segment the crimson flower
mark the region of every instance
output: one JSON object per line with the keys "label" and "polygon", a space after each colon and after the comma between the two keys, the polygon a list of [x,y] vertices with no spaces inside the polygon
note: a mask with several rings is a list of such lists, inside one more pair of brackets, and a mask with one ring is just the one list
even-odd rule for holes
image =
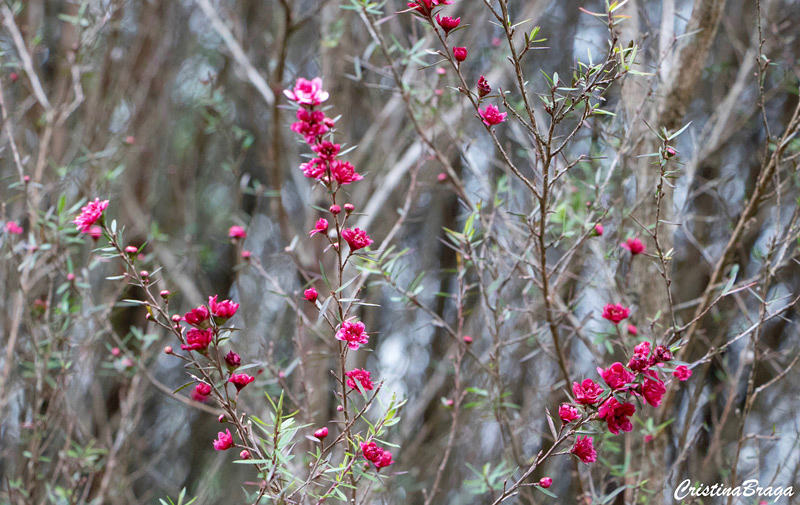
{"label": "crimson flower", "polygon": [[353,389],[357,389],[356,380],[364,390],[373,390],[373,383],[371,380],[370,372],[368,370],[360,369],[355,369],[345,373],[347,386]]}
{"label": "crimson flower", "polygon": [[338,184],[344,185],[364,179],[362,175],[356,172],[352,164],[346,161],[335,160],[330,163],[331,174]]}
{"label": "crimson flower", "polygon": [[460,17],[456,18],[451,17],[447,16],[445,17],[441,17],[437,13],[436,20],[440,27],[444,30],[446,35],[452,30],[459,26],[460,21]]}
{"label": "crimson flower", "polygon": [[350,247],[351,251],[355,251],[368,246],[374,242],[367,234],[366,231],[356,228],[346,228],[340,233]]}
{"label": "crimson flower", "polygon": [[350,349],[355,350],[359,349],[360,345],[368,343],[368,336],[365,331],[365,326],[363,322],[345,321],[335,335],[336,339],[347,342]]}
{"label": "crimson flower", "polygon": [[574,445],[570,452],[575,455],[583,462],[587,464],[596,461],[597,455],[596,451],[593,445],[593,438],[586,436],[582,437],[578,436]]}
{"label": "crimson flower", "polygon": [[567,404],[562,404],[559,409],[559,416],[563,423],[566,424],[580,418],[580,414],[577,408],[571,405]]}
{"label": "crimson flower", "polygon": [[468,52],[466,47],[454,47],[453,50],[453,55],[457,62],[464,62],[467,57]]}
{"label": "crimson flower", "polygon": [[230,227],[228,232],[229,238],[236,239],[245,239],[247,235],[245,230],[240,226],[235,225]]}
{"label": "crimson flower", "polygon": [[324,218],[320,218],[315,224],[314,229],[309,232],[309,237],[313,237],[316,233],[323,233],[327,232],[329,225],[328,221]]}
{"label": "crimson flower", "polygon": [[88,202],[86,205],[82,207],[81,212],[72,222],[76,225],[78,230],[82,233],[90,232],[93,225],[101,218],[103,213],[109,205],[109,200],[100,201],[97,197],[94,202]]}
{"label": "crimson flower", "polygon": [[220,451],[226,450],[234,446],[232,435],[227,428],[225,433],[219,431],[218,435],[218,439],[213,442],[214,449]]}
{"label": "crimson flower", "polygon": [[619,434],[619,430],[629,432],[634,428],[628,416],[633,415],[636,409],[634,405],[630,403],[621,404],[613,397],[609,397],[600,407],[598,413],[598,417],[602,419],[606,419],[609,431],[613,434]]}
{"label": "crimson flower", "polygon": [[673,375],[681,381],[686,381],[692,375],[692,371],[687,367],[683,365],[677,367],[673,374]]}
{"label": "crimson flower", "polygon": [[614,362],[608,369],[604,370],[598,367],[597,371],[603,378],[608,385],[617,390],[622,389],[634,379],[634,375],[629,371],[619,362]]}
{"label": "crimson flower", "polygon": [[646,248],[639,238],[628,238],[625,242],[621,244],[621,247],[630,251],[632,255],[636,255],[645,252]]}
{"label": "crimson flower", "polygon": [[186,344],[181,345],[181,350],[198,351],[205,350],[210,344],[214,335],[213,330],[208,329],[190,328],[186,335]]}
{"label": "crimson flower", "polygon": [[365,458],[375,464],[376,468],[379,469],[393,464],[391,453],[378,447],[375,442],[365,443],[361,442],[362,451]]}
{"label": "crimson flower", "polygon": [[187,323],[201,328],[206,328],[210,326],[209,322],[210,314],[208,310],[205,306],[200,306],[195,309],[191,310],[184,315],[184,319]]}
{"label": "crimson flower", "polygon": [[630,314],[630,308],[625,307],[621,304],[606,304],[603,309],[602,317],[610,321],[615,324],[617,324],[628,317]]}
{"label": "crimson flower", "polygon": [[484,124],[488,126],[498,125],[506,120],[507,113],[501,113],[497,107],[493,105],[488,104],[485,109],[478,109],[479,114],[482,119]]}
{"label": "crimson flower", "polygon": [[645,378],[642,389],[642,393],[647,403],[654,407],[658,407],[660,404],[663,396],[666,392],[666,388],[663,382],[657,378]]}
{"label": "crimson flower", "polygon": [[10,221],[6,222],[5,227],[6,231],[10,234],[22,234],[24,230],[23,229],[23,228],[13,221]]}
{"label": "crimson flower", "polygon": [[573,383],[573,393],[577,402],[585,405],[597,403],[599,397],[604,391],[602,387],[591,379],[587,378],[580,383],[576,382]]}
{"label": "crimson flower", "polygon": [[249,384],[253,382],[255,378],[244,373],[239,374],[235,374],[229,378],[228,382],[233,383],[237,390],[237,392],[239,391]]}
{"label": "crimson flower", "polygon": [[481,98],[491,93],[492,89],[488,82],[483,75],[481,75],[477,84],[478,93]]}
{"label": "crimson flower", "polygon": [[316,301],[318,297],[318,293],[314,287],[305,290],[304,293],[304,297],[307,301],[312,302],[312,303]]}
{"label": "crimson flower", "polygon": [[329,93],[322,89],[323,82],[321,78],[317,77],[310,81],[300,77],[292,90],[287,89],[283,91],[284,95],[291,100],[296,102],[301,105],[307,105],[314,106],[319,105],[329,98]]}
{"label": "crimson flower", "polygon": [[214,296],[209,298],[208,303],[211,314],[214,316],[216,323],[221,324],[235,315],[240,305],[229,300],[224,300],[220,302],[217,302],[218,295]]}

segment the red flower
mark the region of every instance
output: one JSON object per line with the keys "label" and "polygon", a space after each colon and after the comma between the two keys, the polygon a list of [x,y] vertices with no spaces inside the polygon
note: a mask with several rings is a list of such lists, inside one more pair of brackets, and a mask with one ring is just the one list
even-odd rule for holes
{"label": "red flower", "polygon": [[596,461],[597,455],[593,445],[593,438],[586,436],[582,437],[578,436],[574,445],[570,452],[575,455],[583,462],[587,464]]}
{"label": "red flower", "polygon": [[692,375],[692,371],[686,366],[682,365],[677,367],[673,374],[673,375],[681,381],[686,381]]}
{"label": "red flower", "polygon": [[311,237],[318,233],[323,233],[327,232],[329,225],[328,221],[324,218],[320,218],[316,223],[314,229],[309,232],[309,237]]}
{"label": "red flower", "polygon": [[646,402],[654,407],[658,407],[660,404],[663,396],[666,392],[666,388],[663,382],[657,378],[646,378],[643,383],[642,392]]}
{"label": "red flower", "polygon": [[237,392],[244,388],[247,385],[253,382],[256,379],[244,373],[240,374],[235,374],[229,378],[228,382],[233,383],[237,390]]}
{"label": "red flower", "polygon": [[94,202],[88,202],[81,210],[81,214],[76,217],[72,222],[76,225],[78,230],[82,233],[88,233],[92,227],[102,216],[109,204],[108,200],[101,201],[97,197]]}
{"label": "red flower", "polygon": [[549,488],[552,484],[552,478],[548,477],[542,477],[539,482],[539,486],[543,488]]}
{"label": "red flower", "polygon": [[466,48],[467,47],[454,47],[453,50],[453,55],[457,62],[464,62],[467,57],[468,52]]}
{"label": "red flower", "polygon": [[651,366],[651,361],[647,358],[650,354],[650,343],[645,341],[637,345],[634,349],[634,354],[628,364],[628,368],[638,372],[642,372]]}
{"label": "red flower", "polygon": [[349,348],[355,350],[359,349],[360,345],[368,343],[368,336],[365,331],[365,325],[361,322],[345,321],[337,332],[335,337],[339,340],[347,342]]}
{"label": "red flower", "polygon": [[213,297],[209,297],[208,303],[211,314],[214,316],[216,323],[221,324],[235,315],[240,305],[229,300],[225,300],[217,303],[217,294]]}
{"label": "red flower", "polygon": [[6,231],[10,234],[22,234],[24,230],[23,229],[22,227],[17,224],[17,223],[12,221],[8,221],[7,223],[6,221],[5,227]]}
{"label": "red flower", "polygon": [[483,97],[491,93],[492,89],[488,82],[483,75],[481,75],[477,84],[477,88],[479,96]]}
{"label": "red flower", "polygon": [[212,389],[210,385],[203,383],[198,383],[195,388],[192,392],[192,399],[199,402],[205,402],[210,394]]}
{"label": "red flower", "polygon": [[327,168],[327,164],[323,159],[319,158],[314,158],[309,162],[301,164],[299,168],[303,171],[305,177],[319,179],[326,173]]}
{"label": "red flower", "polygon": [[245,230],[241,226],[234,225],[229,228],[229,238],[236,239],[245,239],[247,235]]}
{"label": "red flower", "polygon": [[312,146],[312,150],[318,153],[319,157],[326,161],[332,161],[339,153],[341,148],[340,144],[335,144],[329,141],[324,141],[320,143]]}
{"label": "red flower", "polygon": [[622,389],[634,379],[634,375],[629,371],[619,362],[614,362],[608,369],[604,370],[598,367],[597,371],[603,378],[608,385],[617,390]]}
{"label": "red flower", "polygon": [[361,443],[362,452],[365,458],[375,464],[376,468],[379,469],[393,464],[391,453],[380,448],[373,442],[368,443],[370,444]]}
{"label": "red flower", "polygon": [[625,307],[621,304],[607,304],[603,309],[602,317],[610,321],[615,324],[617,324],[628,317],[630,314],[630,308]]}
{"label": "red flower", "polygon": [[573,383],[573,393],[577,402],[586,405],[595,403],[599,400],[599,396],[604,392],[603,388],[592,380],[587,378],[580,383],[576,382]]}
{"label": "red flower", "polygon": [[340,233],[350,247],[351,251],[355,251],[368,246],[374,242],[367,234],[366,231],[356,228],[346,228]]}
{"label": "red flower", "polygon": [[450,17],[448,16],[444,17],[440,17],[437,13],[436,20],[440,27],[444,30],[446,35],[452,30],[459,26],[460,21],[460,17],[456,18]]}
{"label": "red flower", "polygon": [[627,241],[621,244],[621,247],[626,249],[630,251],[632,255],[636,255],[645,252],[646,248],[644,244],[637,238],[628,238]]}
{"label": "red flower", "polygon": [[186,335],[186,344],[181,346],[181,350],[188,350],[201,351],[206,349],[212,341],[214,333],[211,329],[206,329],[190,328]]}
{"label": "red flower", "polygon": [[329,98],[329,93],[322,89],[322,79],[318,77],[310,81],[300,77],[292,90],[283,90],[284,95],[291,100],[296,102],[301,105],[306,105],[315,106],[320,104]]}
{"label": "red flower", "polygon": [[407,7],[414,9],[421,14],[427,17],[430,17],[432,8],[436,6],[443,5],[447,5],[452,4],[452,0],[413,0],[407,3]]}
{"label": "red flower", "polygon": [[188,312],[184,315],[184,319],[187,323],[201,328],[205,328],[209,327],[209,322],[210,314],[208,310],[205,306],[200,306]]}
{"label": "red flower", "polygon": [[355,172],[353,165],[348,162],[339,160],[335,160],[330,163],[331,174],[338,184],[343,185],[349,184],[363,179],[363,176]]}
{"label": "red flower", "polygon": [[232,435],[227,428],[225,433],[221,432],[218,433],[218,439],[213,442],[214,449],[220,451],[226,450],[234,446]]}
{"label": "red flower", "polygon": [[224,358],[229,371],[232,371],[238,368],[241,364],[241,358],[238,354],[231,350]]}
{"label": "red flower", "polygon": [[609,397],[600,407],[598,413],[598,417],[602,419],[606,419],[609,431],[613,434],[619,434],[619,430],[629,432],[633,429],[632,424],[628,416],[633,415],[636,411],[634,404],[628,403],[620,404],[614,397]]}
{"label": "red flower", "polygon": [[370,372],[363,369],[355,369],[345,373],[345,376],[348,378],[346,382],[348,387],[352,389],[358,389],[356,382],[360,383],[362,388],[365,390],[373,390],[373,382],[371,381]]}
{"label": "red flower", "polygon": [[580,414],[577,408],[571,405],[567,404],[562,404],[559,409],[559,416],[563,423],[566,424],[580,418]]}
{"label": "red flower", "polygon": [[305,290],[304,292],[304,296],[306,300],[313,303],[317,300],[318,296],[318,294],[315,288],[311,286],[311,288]]}
{"label": "red flower", "polygon": [[656,346],[655,355],[658,362],[662,362],[671,361],[673,358],[671,351],[663,345]]}
{"label": "red flower", "polygon": [[487,105],[485,109],[478,109],[479,114],[482,119],[484,124],[488,126],[496,125],[504,122],[507,115],[507,113],[500,113],[499,109],[495,106],[490,104],[491,105]]}

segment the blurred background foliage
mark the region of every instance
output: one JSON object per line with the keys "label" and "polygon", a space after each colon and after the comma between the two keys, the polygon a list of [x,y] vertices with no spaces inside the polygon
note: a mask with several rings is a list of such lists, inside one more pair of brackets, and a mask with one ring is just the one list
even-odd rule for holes
{"label": "blurred background foliage", "polygon": [[[409,249],[384,279],[373,274],[360,296],[382,307],[362,310],[373,353],[359,353],[352,366],[365,367],[386,382],[383,392],[410,399],[388,440],[399,445],[384,502],[421,503],[435,476],[449,432],[453,343],[431,316],[391,286],[407,287],[430,312],[453,324],[464,310],[462,334],[473,336],[475,353],[490,352],[497,334],[507,341],[499,350],[501,391],[476,364],[465,364],[466,404],[436,502],[490,503],[487,493],[536,454],[549,434],[544,408],[554,413],[569,388],[554,358],[536,290],[503,252],[520,254],[530,233],[512,217],[535,211],[530,195],[501,167],[493,145],[461,95],[452,71],[436,73],[433,36],[399,1],[378,5],[390,55],[410,94],[412,114],[455,168],[471,199],[498,216],[496,229],[479,229],[472,241],[491,241],[496,278],[512,277],[503,295],[508,309],[492,314],[475,288],[454,304],[461,277],[474,286],[485,281],[442,228],[462,232],[472,211],[438,175],[443,167],[419,141],[386,62],[356,11],[339,1],[218,0],[27,0],[3,3],[0,55],[4,120],[0,158],[1,220],[21,223],[23,236],[2,235],[1,341],[0,500],[27,504],[21,493],[33,493],[37,503],[150,503],[185,489],[202,504],[238,500],[249,471],[210,449],[218,424],[212,409],[172,398],[171,391],[187,381],[182,368],[160,351],[167,343],[138,309],[114,303],[138,294],[104,278],[122,273],[120,265],[99,261],[88,238],[76,237],[69,222],[85,197],[111,199],[108,215],[125,227],[125,242],[142,247],[142,269],[163,268],[164,286],[178,293],[169,306],[180,314],[216,293],[239,301],[237,351],[264,370],[257,384],[274,397],[284,388],[303,399],[302,422],[322,424],[335,415],[330,369],[335,359],[331,335],[301,327],[291,303],[320,271],[321,242],[305,238],[325,201],[298,169],[305,148],[288,128],[294,118],[280,92],[300,77],[321,76],[330,95],[328,116],[338,117],[336,141],[359,146],[348,158],[366,178],[351,193],[362,226],[380,240],[403,218],[394,246]],[[562,322],[572,378],[587,377],[620,353],[604,342],[617,338],[598,314],[604,303],[624,300],[636,307],[633,318],[644,338],[661,335],[665,324],[659,303],[647,301],[662,278],[635,272],[617,245],[642,231],[627,217],[648,205],[656,185],[643,186],[639,156],[653,136],[641,120],[653,118],[673,131],[692,122],[675,142],[681,171],[668,198],[671,231],[673,295],[682,324],[688,321],[780,135],[789,127],[798,102],[800,1],[762,0],[763,47],[759,48],[755,1],[722,0],[718,22],[704,28],[713,37],[695,85],[675,102],[661,96],[666,82],[682,73],[682,59],[665,57],[694,34],[686,32],[696,2],[681,0],[630,0],[619,42],[636,41],[639,76],[630,75],[603,94],[603,108],[617,115],[591,117],[564,154],[570,160],[586,154],[559,186],[552,219],[555,262],[603,214],[605,235],[581,246],[561,291],[571,317]],[[553,491],[570,504],[578,494],[609,496],[638,469],[665,472],[652,459],[657,452],[668,466],[666,494],[684,477],[708,483],[727,476],[737,444],[753,355],[747,337],[712,359],[707,375],[699,373],[662,410],[626,436],[602,440],[602,464],[590,472],[563,459],[550,460],[540,474],[554,477]],[[756,385],[783,378],[753,404],[746,432],[764,435],[745,446],[739,473],[786,485],[798,482],[798,371],[780,375],[798,352],[797,314],[791,307],[762,326]],[[529,90],[546,93],[549,86],[539,71],[569,79],[579,61],[600,60],[608,47],[608,26],[578,9],[603,12],[602,2],[534,0],[512,3],[512,15],[546,40],[525,61]],[[768,241],[795,233],[799,139],[791,138],[772,187],[727,262],[725,279],[758,279],[776,249]],[[484,74],[495,89],[511,90],[510,105],[520,105],[503,35],[480,0],[459,0],[445,9],[469,25],[450,36],[470,51],[461,71],[475,83]],[[690,362],[757,321],[759,300],[746,291],[720,302],[704,320]],[[765,294],[772,307],[799,291],[794,239]],[[522,128],[510,122],[495,131],[517,165],[528,166],[533,156]],[[243,247],[263,264],[265,275],[254,275],[226,234],[234,223],[249,231]],[[223,23],[251,66],[241,65],[216,23]],[[540,503],[550,498],[526,488],[512,503]],[[248,406],[257,416],[270,405],[252,390]],[[770,60],[764,65],[762,114],[757,66],[760,53]],[[657,102],[671,107],[645,114]],[[312,321],[316,312],[300,304]]]}

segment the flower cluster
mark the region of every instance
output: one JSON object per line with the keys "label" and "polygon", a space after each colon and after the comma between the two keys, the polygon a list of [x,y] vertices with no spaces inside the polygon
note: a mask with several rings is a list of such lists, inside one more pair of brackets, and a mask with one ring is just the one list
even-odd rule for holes
{"label": "flower cluster", "polygon": [[378,447],[374,441],[369,443],[361,443],[361,447],[364,457],[375,465],[378,470],[383,467],[393,464],[392,455],[390,452]]}
{"label": "flower cluster", "polygon": [[[630,432],[634,428],[630,418],[636,413],[637,408],[634,402],[645,403],[653,407],[659,407],[666,392],[666,385],[661,377],[663,365],[673,359],[672,352],[662,344],[651,350],[651,343],[646,341],[636,345],[627,366],[618,361],[603,369],[598,366],[597,371],[607,388],[589,378],[573,383],[573,393],[575,404],[565,403],[559,407],[559,417],[564,425],[576,422],[585,422],[594,418],[604,422],[609,432],[616,435],[622,432]],[[591,463],[597,459],[592,437],[578,437],[570,452],[586,463]],[[604,311],[604,317],[617,323],[627,316],[627,309],[621,306],[608,305],[609,318]],[[680,380],[686,380],[692,374],[688,367],[681,365],[676,368],[673,375]]]}

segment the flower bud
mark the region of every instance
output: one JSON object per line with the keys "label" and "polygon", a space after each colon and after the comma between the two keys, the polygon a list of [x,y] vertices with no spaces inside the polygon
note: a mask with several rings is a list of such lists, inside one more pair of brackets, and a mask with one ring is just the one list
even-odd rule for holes
{"label": "flower bud", "polygon": [[241,253],[241,258],[246,261],[249,261],[252,255],[251,251],[247,250],[243,250]]}
{"label": "flower bud", "polygon": [[160,293],[160,296],[165,300],[169,298],[171,294],[170,291],[166,290],[162,290]]}
{"label": "flower bud", "polygon": [[322,440],[326,438],[328,436],[329,432],[328,427],[324,427],[319,429],[314,432],[314,437],[318,439],[318,440]]}
{"label": "flower bud", "polygon": [[491,93],[492,89],[488,82],[483,75],[481,75],[477,84],[478,96],[482,98]]}
{"label": "flower bud", "polygon": [[677,153],[677,152],[673,147],[669,146],[665,149],[665,152],[666,158],[670,158],[674,157]]}
{"label": "flower bud", "polygon": [[137,253],[138,252],[138,248],[134,246],[128,246],[125,248],[125,252],[131,255],[133,255]]}
{"label": "flower bud", "polygon": [[344,410],[342,405],[338,405],[337,407],[337,411],[340,412],[342,412]]}
{"label": "flower bud", "polygon": [[121,352],[121,350],[117,347],[115,347],[111,349],[111,352],[112,356],[116,357],[120,356]]}
{"label": "flower bud", "polygon": [[332,214],[337,215],[341,212],[341,207],[338,205],[332,205],[329,209],[329,210]]}
{"label": "flower bud", "polygon": [[228,368],[231,372],[236,369],[241,365],[241,359],[239,355],[231,350],[225,357],[225,361]]}
{"label": "flower bud", "polygon": [[462,337],[465,344],[469,345],[473,343],[473,339],[471,336],[467,335],[466,335]]}
{"label": "flower bud", "polygon": [[70,282],[74,282],[76,278],[77,277],[73,274],[75,273],[69,273],[67,276],[67,280]]}
{"label": "flower bud", "polygon": [[181,321],[183,317],[178,314],[174,314],[171,318],[171,320],[175,323],[177,323]]}
{"label": "flower bud", "polygon": [[244,460],[250,459],[251,456],[248,450],[242,450],[240,453],[240,458]]}
{"label": "flower bud", "polygon": [[304,296],[306,300],[312,303],[316,302],[318,298],[318,293],[314,287],[309,288],[304,291]]}
{"label": "flower bud", "polygon": [[453,54],[456,61],[460,63],[466,60],[468,51],[467,51],[466,47],[454,47],[453,50]]}
{"label": "flower bud", "polygon": [[548,477],[542,477],[539,482],[539,486],[543,488],[549,488],[552,484],[552,478]]}
{"label": "flower bud", "polygon": [[347,203],[344,205],[344,209],[348,215],[354,211],[354,205],[350,203]]}
{"label": "flower bud", "polygon": [[172,354],[173,353],[173,349],[171,346],[168,346],[164,347],[164,353],[168,355]]}

